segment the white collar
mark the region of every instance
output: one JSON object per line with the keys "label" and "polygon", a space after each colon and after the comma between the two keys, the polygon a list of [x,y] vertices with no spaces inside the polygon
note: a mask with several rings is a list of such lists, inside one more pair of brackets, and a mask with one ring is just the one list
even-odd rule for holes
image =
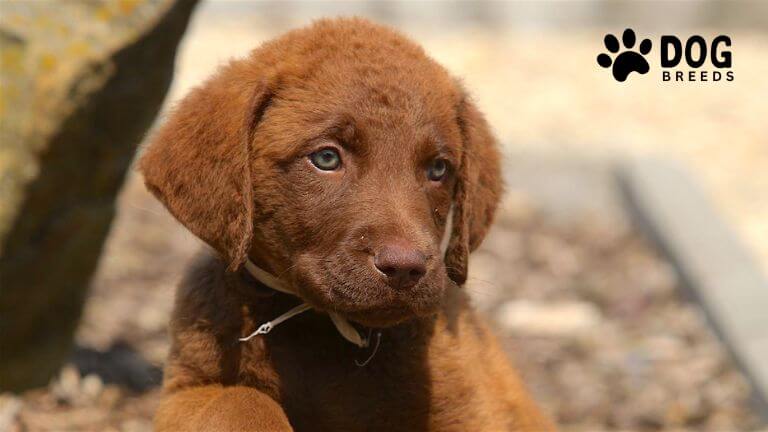
{"label": "white collar", "polygon": [[[268,272],[257,266],[249,259],[245,263],[246,270],[255,278],[271,289],[296,296],[296,294],[288,285]],[[363,338],[357,330],[343,317],[330,311],[328,314],[340,334],[348,341],[360,347],[367,347],[369,343],[368,338]],[[261,325],[252,333],[246,337],[238,339],[241,341],[247,341],[256,336],[269,333],[274,327],[287,320],[312,308],[308,303],[303,303],[276,318]]]}

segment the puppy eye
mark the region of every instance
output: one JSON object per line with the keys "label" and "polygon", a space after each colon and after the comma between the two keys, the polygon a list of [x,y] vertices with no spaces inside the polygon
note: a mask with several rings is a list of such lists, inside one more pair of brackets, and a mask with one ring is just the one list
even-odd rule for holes
{"label": "puppy eye", "polygon": [[338,169],[341,165],[341,158],[339,154],[335,149],[329,148],[325,148],[313,153],[309,157],[311,162],[319,169],[325,171],[333,171]]}
{"label": "puppy eye", "polygon": [[427,170],[427,177],[432,181],[441,181],[445,176],[447,172],[448,168],[448,163],[445,159],[439,158],[433,160],[429,166]]}

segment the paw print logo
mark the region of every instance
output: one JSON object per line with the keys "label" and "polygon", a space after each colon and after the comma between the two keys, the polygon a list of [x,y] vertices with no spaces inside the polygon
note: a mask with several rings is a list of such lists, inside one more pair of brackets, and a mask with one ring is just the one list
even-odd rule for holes
{"label": "paw print logo", "polygon": [[[633,29],[626,29],[622,35],[622,43],[625,50],[617,55],[613,60],[609,54],[604,53],[597,55],[597,63],[604,68],[608,68],[612,66],[612,74],[615,79],[620,82],[624,82],[632,71],[641,74],[646,74],[649,70],[649,65],[644,56],[650,52],[653,43],[648,39],[644,39],[639,45],[639,52],[632,50],[636,41],[636,37]],[[620,49],[618,38],[611,34],[607,34],[604,39],[606,49],[611,53],[618,53]]]}

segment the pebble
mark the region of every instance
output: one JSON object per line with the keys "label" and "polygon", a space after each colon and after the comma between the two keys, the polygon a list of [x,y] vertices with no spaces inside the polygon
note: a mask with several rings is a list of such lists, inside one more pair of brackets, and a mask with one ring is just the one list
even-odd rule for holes
{"label": "pebble", "polygon": [[99,396],[104,388],[104,384],[99,376],[93,374],[89,374],[82,379],[81,391],[84,396],[90,400],[96,400]]}
{"label": "pebble", "polygon": [[77,369],[71,365],[65,365],[62,369],[57,380],[53,384],[52,390],[54,395],[63,402],[71,404],[78,398],[80,391],[80,375]]}
{"label": "pebble", "polygon": [[535,302],[524,300],[513,300],[502,304],[496,314],[498,323],[505,329],[517,333],[561,337],[575,335],[589,330],[600,324],[602,318],[599,311],[594,305],[584,302],[565,302],[551,303]]}
{"label": "pebble", "polygon": [[9,393],[0,394],[0,431],[10,431],[16,422],[16,419],[23,405],[21,399],[14,395]]}

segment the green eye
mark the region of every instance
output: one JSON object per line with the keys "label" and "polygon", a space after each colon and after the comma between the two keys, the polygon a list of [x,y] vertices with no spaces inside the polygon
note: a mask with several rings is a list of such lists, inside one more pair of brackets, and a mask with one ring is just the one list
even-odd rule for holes
{"label": "green eye", "polygon": [[432,161],[427,170],[427,177],[432,181],[441,181],[447,173],[448,167],[448,162],[444,159],[436,159]]}
{"label": "green eye", "polygon": [[341,165],[341,158],[339,154],[335,149],[329,148],[325,148],[311,154],[309,157],[313,165],[315,165],[318,169],[326,171],[333,171],[338,169]]}

